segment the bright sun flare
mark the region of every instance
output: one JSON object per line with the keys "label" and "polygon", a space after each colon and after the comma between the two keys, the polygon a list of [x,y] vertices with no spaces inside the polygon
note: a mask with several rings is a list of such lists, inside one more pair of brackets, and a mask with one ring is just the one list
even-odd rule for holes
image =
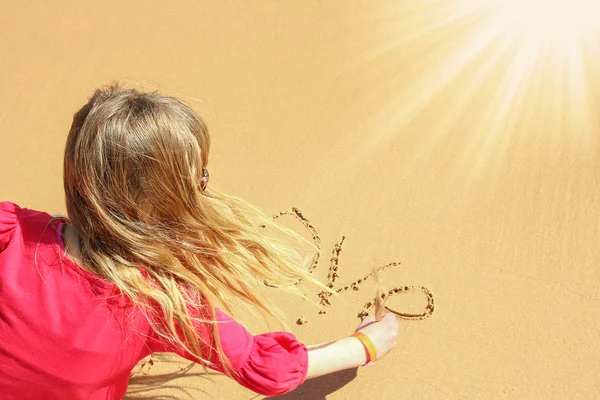
{"label": "bright sun flare", "polygon": [[383,89],[378,93],[391,93],[391,99],[377,108],[390,128],[377,131],[366,145],[362,143],[349,162],[349,166],[361,165],[369,157],[374,158],[384,147],[397,140],[399,133],[411,128],[412,121],[428,118],[427,130],[414,148],[412,164],[405,171],[416,170],[438,154],[446,141],[459,140],[463,142],[461,153],[455,155],[458,164],[469,165],[473,173],[473,182],[482,177],[484,168],[499,168],[505,160],[501,155],[517,152],[535,157],[552,152],[558,156],[568,152],[579,155],[595,154],[600,144],[600,94],[598,90],[600,79],[600,0],[404,0],[389,9],[373,11],[376,18],[368,27],[379,26],[376,32],[394,32],[381,41],[381,33],[373,43],[373,50],[362,59],[365,70],[394,66],[378,83]]}
{"label": "bright sun flare", "polygon": [[596,0],[477,0],[483,7],[487,6],[497,11],[497,22],[503,24],[521,34],[524,40],[532,39],[544,41],[558,40],[562,42],[574,36],[582,37],[592,34],[597,28],[600,23],[600,1]]}

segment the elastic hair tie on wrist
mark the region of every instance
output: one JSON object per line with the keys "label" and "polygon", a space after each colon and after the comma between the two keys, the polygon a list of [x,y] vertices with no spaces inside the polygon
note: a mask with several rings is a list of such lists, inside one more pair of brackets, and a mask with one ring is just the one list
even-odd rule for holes
{"label": "elastic hair tie on wrist", "polygon": [[376,360],[377,354],[375,346],[369,337],[365,334],[361,332],[355,332],[350,336],[357,338],[363,345],[366,351],[367,357],[367,362],[365,365]]}

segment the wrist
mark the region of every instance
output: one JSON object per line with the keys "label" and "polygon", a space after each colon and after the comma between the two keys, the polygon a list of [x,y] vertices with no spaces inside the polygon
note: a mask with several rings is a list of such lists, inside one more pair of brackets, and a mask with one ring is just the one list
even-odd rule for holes
{"label": "wrist", "polygon": [[369,357],[364,345],[358,337],[351,336],[341,340],[348,342],[347,346],[349,350],[349,354],[351,354],[353,363],[353,367],[357,368],[366,365],[369,361]]}
{"label": "wrist", "polygon": [[350,337],[354,337],[360,341],[365,351],[366,361],[365,365],[374,362],[377,358],[377,351],[375,346],[373,342],[369,336],[364,333],[360,331],[355,331]]}
{"label": "wrist", "polygon": [[346,348],[346,353],[348,357],[348,360],[351,365],[351,368],[356,368],[361,367],[367,363],[368,359],[367,352],[365,351],[365,347],[358,338],[351,336],[340,340],[340,342],[344,343],[344,347]]}

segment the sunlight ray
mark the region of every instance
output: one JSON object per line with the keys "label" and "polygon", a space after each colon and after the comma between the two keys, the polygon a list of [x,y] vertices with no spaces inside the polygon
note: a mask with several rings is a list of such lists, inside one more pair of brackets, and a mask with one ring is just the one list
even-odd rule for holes
{"label": "sunlight ray", "polygon": [[[439,1],[419,6],[414,0],[410,8],[405,1],[400,13],[387,10],[382,20],[388,25],[380,28],[390,40],[376,44],[356,61],[367,74],[370,66],[384,65],[385,76],[377,76],[369,95],[381,104],[373,118],[375,126],[386,127],[369,132],[367,141],[358,142],[336,176],[348,176],[391,146],[412,123],[436,104],[439,109],[438,118],[427,123],[428,131],[422,135],[414,157],[403,165],[409,170],[417,169],[416,163],[426,163],[448,139],[448,135],[459,127],[463,135],[463,150],[457,164],[462,170],[469,163],[469,180],[473,185],[488,168],[498,169],[504,161],[503,155],[510,151],[527,153],[529,148],[535,148],[533,156],[544,151],[586,153],[597,146],[598,113],[588,81],[599,72],[589,67],[590,59],[596,66],[599,55],[590,51],[598,49],[600,34],[600,3],[589,0],[505,0],[454,0],[441,7]],[[393,26],[395,20],[389,15],[398,15],[414,29]],[[414,28],[410,22],[413,16],[422,25]],[[468,80],[462,76],[467,69],[472,74]],[[471,121],[465,121],[465,113],[471,114]],[[382,95],[391,92],[389,99]],[[572,136],[573,129],[580,134]]]}

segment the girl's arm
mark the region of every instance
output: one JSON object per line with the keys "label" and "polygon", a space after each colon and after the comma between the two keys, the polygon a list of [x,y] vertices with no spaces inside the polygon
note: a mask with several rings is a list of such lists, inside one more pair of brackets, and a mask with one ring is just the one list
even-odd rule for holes
{"label": "girl's arm", "polygon": [[[336,341],[318,345],[311,346],[307,346],[308,352],[308,370],[306,379],[312,378],[351,368],[355,368],[364,365],[367,361],[367,353],[361,341],[354,337],[348,337]],[[384,316],[380,322],[375,322],[374,317],[368,317],[359,325],[356,331],[360,332],[368,336],[375,346],[377,355],[374,361],[384,356],[395,347],[398,335],[398,324],[397,320],[393,314],[389,313]]]}
{"label": "girl's arm", "polygon": [[[224,353],[233,371],[231,377],[246,388],[267,396],[279,395],[294,389],[306,379],[364,365],[367,359],[365,349],[360,340],[354,337],[345,338],[329,343],[308,348],[296,339],[293,334],[285,332],[274,332],[253,336],[244,328],[218,309],[215,312],[218,323],[219,337]],[[381,358],[395,346],[398,334],[398,324],[393,314],[388,314],[379,322],[375,322],[373,317],[366,318],[356,330],[367,335],[374,344],[377,354],[374,360]],[[216,351],[210,351],[214,346],[213,325],[206,323],[198,323],[198,333],[203,342],[212,344],[203,346],[203,357],[211,362],[210,368],[226,372]],[[197,358],[160,336],[152,330],[147,342],[149,352],[174,352],[194,362],[200,362]],[[204,310],[193,310],[194,315],[206,319],[211,317],[203,314]]]}
{"label": "girl's arm", "polygon": [[365,364],[367,359],[365,350],[361,342],[357,339],[353,337],[349,337],[340,340],[324,344],[307,347],[309,351],[308,354],[308,370],[306,380],[350,368],[356,368]]}

